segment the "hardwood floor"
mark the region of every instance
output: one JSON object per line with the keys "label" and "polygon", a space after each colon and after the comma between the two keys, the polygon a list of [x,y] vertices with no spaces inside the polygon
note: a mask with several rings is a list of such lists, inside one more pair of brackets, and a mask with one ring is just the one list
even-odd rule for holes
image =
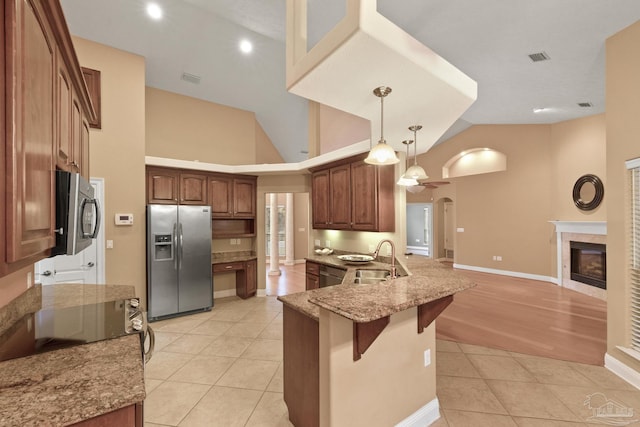
{"label": "hardwood floor", "polygon": [[[606,349],[606,302],[550,283],[462,270],[457,270],[477,283],[476,287],[455,295],[453,303],[436,319],[437,338],[452,341],[489,347],[521,353],[602,366]],[[267,276],[267,295],[281,295],[304,291],[305,283],[305,267],[303,263],[293,266],[281,266],[281,276]]]}
{"label": "hardwood floor", "polygon": [[280,265],[281,276],[268,276],[269,269],[268,262],[265,274],[266,274],[266,294],[276,296],[305,291],[306,274],[305,271],[305,264],[297,264],[290,266]]}
{"label": "hardwood floor", "polygon": [[564,360],[603,366],[606,349],[606,302],[550,283],[490,274],[458,270],[478,284],[475,288],[456,294],[453,302],[436,320],[437,338]]}

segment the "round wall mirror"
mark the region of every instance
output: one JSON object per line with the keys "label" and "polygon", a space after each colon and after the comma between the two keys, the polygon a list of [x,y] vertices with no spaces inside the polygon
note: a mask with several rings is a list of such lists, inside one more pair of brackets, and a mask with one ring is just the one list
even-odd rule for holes
{"label": "round wall mirror", "polygon": [[573,199],[575,204],[579,209],[587,211],[597,208],[603,200],[604,192],[604,187],[601,180],[596,175],[588,174],[580,177],[576,182],[573,188]]}

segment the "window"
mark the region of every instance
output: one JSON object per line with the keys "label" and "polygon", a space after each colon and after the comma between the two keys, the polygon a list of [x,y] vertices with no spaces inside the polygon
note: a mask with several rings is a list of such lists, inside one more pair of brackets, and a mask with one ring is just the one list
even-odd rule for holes
{"label": "window", "polygon": [[629,273],[631,292],[631,348],[640,352],[640,158],[627,162],[627,167],[629,170],[629,187],[631,192],[630,215],[630,248]]}
{"label": "window", "polygon": [[[280,205],[277,207],[278,213],[278,242],[279,256],[284,258],[285,254],[285,227],[286,213],[285,206]],[[270,206],[266,205],[265,218],[266,243],[265,241],[266,249],[266,256],[270,256],[270,211]]]}

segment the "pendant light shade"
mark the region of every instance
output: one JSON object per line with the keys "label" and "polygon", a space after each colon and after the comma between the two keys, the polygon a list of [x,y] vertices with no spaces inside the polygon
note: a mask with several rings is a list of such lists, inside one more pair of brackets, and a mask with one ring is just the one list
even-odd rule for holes
{"label": "pendant light shade", "polygon": [[400,161],[392,147],[386,144],[383,135],[384,115],[383,102],[385,97],[392,91],[390,87],[382,86],[374,89],[373,93],[381,99],[381,136],[379,142],[370,151],[368,156],[364,161],[369,164],[380,165],[386,165],[398,163]]}
{"label": "pendant light shade", "polygon": [[406,189],[406,190],[414,194],[422,192],[425,188],[423,185],[417,184],[419,185],[409,186]]}
{"label": "pendant light shade", "polygon": [[[397,182],[397,185],[405,186],[405,187],[409,188],[412,186],[417,186],[419,182],[415,179],[410,177],[405,173],[400,178]],[[407,159],[409,158],[409,146],[415,141],[409,140],[405,140],[401,142],[406,145]]]}
{"label": "pendant light shade", "polygon": [[414,143],[415,141],[414,150],[414,164],[408,168],[403,176],[408,178],[412,178],[416,180],[422,180],[429,179],[425,171],[422,167],[417,164],[417,131],[423,127],[420,125],[414,125],[409,127],[409,131],[410,130],[414,132]]}

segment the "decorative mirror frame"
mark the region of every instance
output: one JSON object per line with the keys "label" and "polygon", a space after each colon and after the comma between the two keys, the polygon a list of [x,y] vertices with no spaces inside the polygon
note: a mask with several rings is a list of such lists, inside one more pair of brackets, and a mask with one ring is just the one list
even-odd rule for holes
{"label": "decorative mirror frame", "polygon": [[[592,210],[598,207],[602,201],[604,196],[604,187],[602,182],[598,176],[591,174],[587,174],[579,177],[573,188],[573,199],[576,206],[580,209],[586,211]],[[590,183],[595,187],[595,194],[592,200],[588,201],[583,201],[580,194],[583,184]]]}

